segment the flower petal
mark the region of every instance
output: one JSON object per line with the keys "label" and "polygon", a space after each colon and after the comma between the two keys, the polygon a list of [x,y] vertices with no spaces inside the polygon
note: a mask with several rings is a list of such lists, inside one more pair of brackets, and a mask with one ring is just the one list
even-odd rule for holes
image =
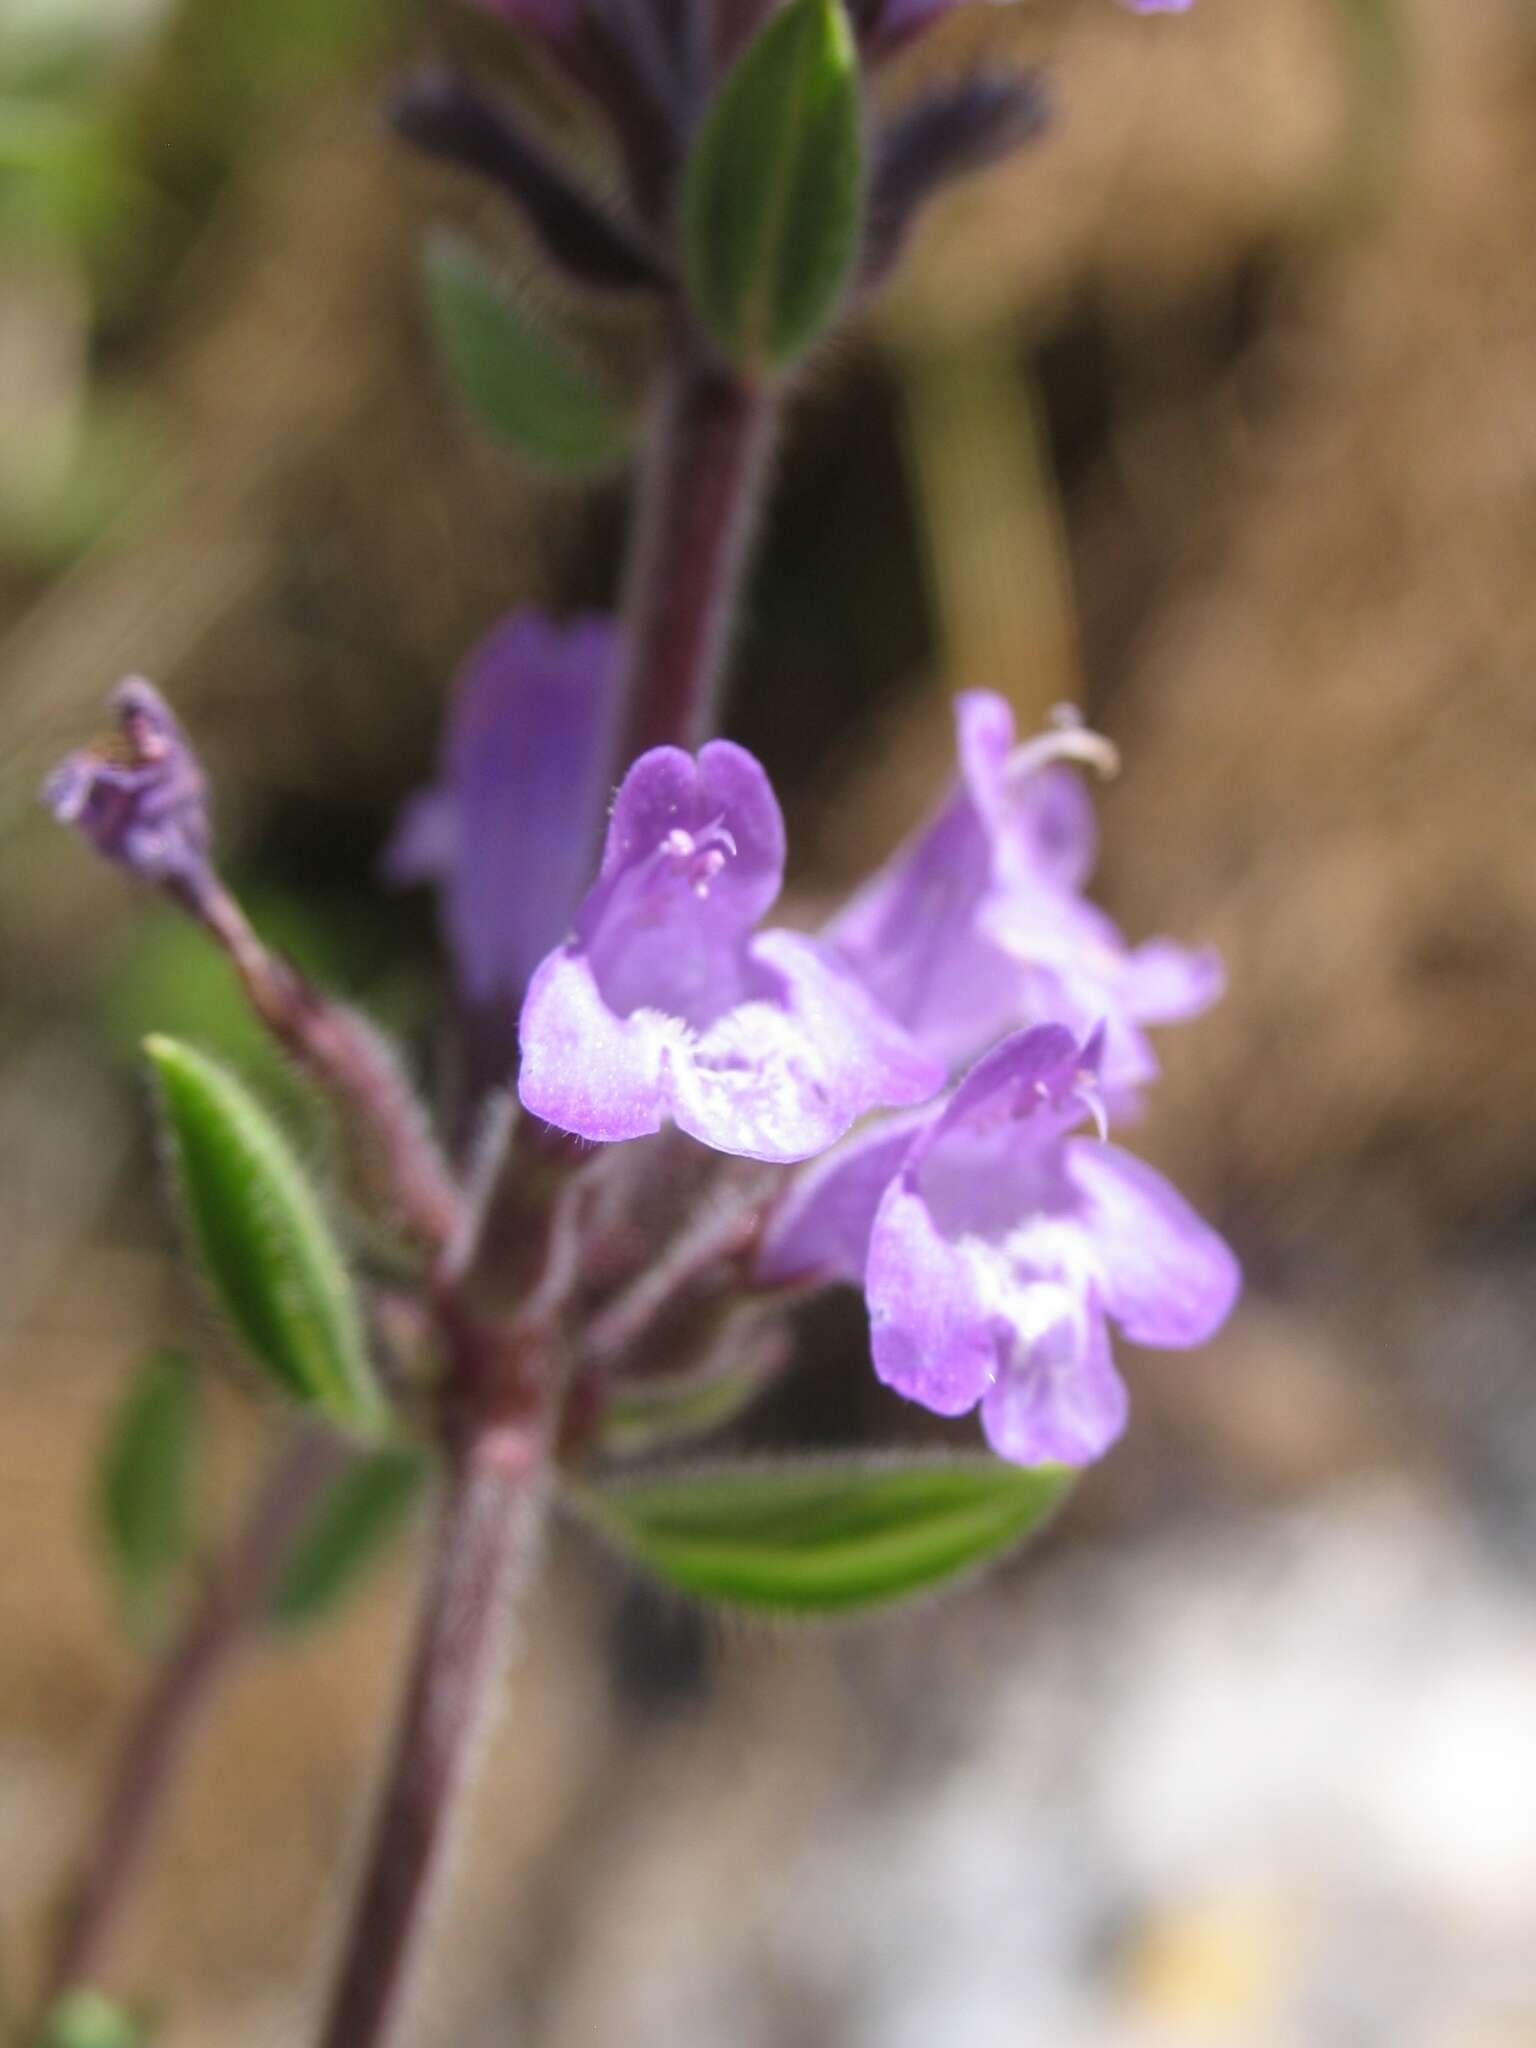
{"label": "flower petal", "polygon": [[926,1203],[903,1176],[890,1185],[877,1213],[870,1241],[866,1286],[870,1314],[872,1355],[877,1375],[897,1392],[941,1415],[958,1416],[975,1406],[998,1369],[999,1342],[1008,1336],[989,1305],[976,1265],[937,1231]]}
{"label": "flower petal", "polygon": [[1131,950],[1123,965],[1123,997],[1132,1015],[1140,1022],[1155,1024],[1179,1021],[1202,1013],[1220,999],[1225,989],[1225,971],[1220,953],[1213,947],[1187,948],[1167,939],[1153,939]]}
{"label": "flower petal", "polygon": [[712,742],[695,758],[674,747],[658,747],[641,756],[628,771],[614,803],[600,877],[581,905],[575,925],[605,1002],[620,1015],[655,1008],[700,1034],[722,1020],[748,993],[747,943],[753,927],[779,890],[784,860],[783,818],[765,771],[750,753],[728,742]]}
{"label": "flower petal", "polygon": [[1104,1097],[1117,1123],[1136,1107],[1136,1092],[1157,1077],[1161,1067],[1149,1037],[1102,983],[1071,973],[1042,968],[1020,972],[1020,1012],[1027,1018],[1058,1023],[1080,1037],[1102,1027],[1104,1048],[1100,1076]]}
{"label": "flower petal", "polygon": [[1115,989],[1126,948],[1113,920],[1079,894],[1097,855],[1093,802],[1078,776],[1060,757],[1103,763],[1108,743],[1074,725],[1063,725],[1018,748],[1012,708],[997,692],[968,691],[955,699],[959,781],[941,807],[827,927],[826,936],[893,1016],[954,1067],[962,1066],[1005,1032],[1030,1023],[1062,1022],[1082,1034],[1121,1003]]}
{"label": "flower petal", "polygon": [[692,756],[677,746],[659,746],[638,757],[625,775],[611,805],[601,867],[603,881],[648,859],[678,822],[691,823],[697,810],[697,768]]}
{"label": "flower petal", "polygon": [[989,1444],[1004,1460],[1026,1466],[1054,1463],[1080,1466],[1102,1456],[1123,1431],[1128,1415],[1128,1395],[1113,1362],[1104,1316],[1093,1300],[1071,1306],[1028,1341],[1018,1343],[982,1403],[982,1422]]}
{"label": "flower petal", "polygon": [[756,925],[776,899],[781,886],[786,854],[786,836],[782,812],[766,770],[750,751],[730,741],[717,740],[705,744],[698,756],[699,825],[703,830],[717,823],[728,831],[735,851],[712,886],[730,896],[741,922]]}
{"label": "flower petal", "polygon": [[1098,858],[1097,821],[1092,798],[1080,775],[1060,765],[1046,768],[1024,778],[1013,794],[1007,828],[1019,865],[1047,887],[1076,892],[1086,885]]}
{"label": "flower petal", "polygon": [[1118,1146],[1074,1139],[1066,1147],[1066,1171],[1080,1198],[1080,1225],[1091,1241],[1105,1309],[1132,1341],[1159,1348],[1187,1348],[1203,1343],[1225,1322],[1241,1288],[1241,1269],[1230,1248],[1159,1173]]}
{"label": "flower petal", "polygon": [[522,1054],[517,1088],[524,1108],[559,1128],[593,1141],[616,1142],[658,1131],[667,1117],[670,1099],[668,1060],[685,1035],[681,1026],[656,1012],[641,1010],[621,1019],[603,1001],[587,958],[568,946],[550,954],[534,975],[525,998],[520,1027]]}
{"label": "flower petal", "polygon": [[656,1009],[640,1007],[621,1017],[607,1003],[588,956],[574,943],[549,957],[532,980],[523,1012],[519,1094],[526,1108],[561,1128],[595,1141],[613,1142],[656,1131],[669,1115],[679,1127],[717,1151],[775,1162],[793,1163],[826,1150],[869,1110],[923,1100],[942,1084],[942,1069],[915,1048],[856,984],[822,959],[812,943],[794,934],[770,932],[751,948],[757,988],[701,1032]]}
{"label": "flower petal", "polygon": [[1091,1078],[1084,1065],[1094,1056],[1092,1047],[1081,1045],[1073,1033],[1057,1025],[1043,1025],[1013,1033],[973,1065],[950,1096],[941,1115],[925,1133],[911,1163],[913,1171],[952,1134],[966,1125],[1004,1122],[1007,1147],[1012,1150],[1015,1133],[1005,1126],[1043,1110],[1063,1110],[1077,1123],[1088,1112],[1080,1098],[1082,1088]]}
{"label": "flower petal", "polygon": [[1071,895],[1086,885],[1098,858],[1098,833],[1093,801],[1078,774],[1051,755],[1066,751],[1076,759],[1103,765],[1114,758],[1109,744],[1079,725],[1072,715],[1020,748],[1011,704],[998,693],[978,690],[959,693],[955,702],[957,751],[962,783],[988,836],[994,879],[1002,887]]}
{"label": "flower petal", "polygon": [[770,1161],[795,1162],[826,1150],[862,1116],[877,1108],[908,1105],[928,1098],[943,1084],[943,1067],[916,1047],[854,980],[825,959],[813,942],[786,931],[762,933],[749,950],[757,987],[704,1030],[680,1045],[670,1061],[673,1113],[678,1126],[717,1150]]}
{"label": "flower petal", "polygon": [[720,863],[709,884],[709,900],[736,928],[751,929],[773,903],[781,885],[786,848],[782,813],[765,770],[749,751],[729,741],[712,741],[695,758],[677,747],[656,747],[638,758],[626,773],[612,808],[602,863],[600,890],[595,893],[588,915],[600,912],[610,887],[622,874],[648,865],[671,836],[680,832],[696,838],[718,830],[730,848],[730,858]]}
{"label": "flower petal", "polygon": [[445,904],[449,939],[467,991],[475,999],[518,998],[543,954],[565,936],[591,870],[604,799],[602,743],[605,706],[618,640],[610,620],[589,617],[563,628],[534,613],[504,622],[470,657],[447,740],[447,780],[458,806],[460,846]]}
{"label": "flower petal", "polygon": [[874,1218],[886,1189],[900,1169],[931,1110],[913,1110],[889,1117],[856,1132],[796,1175],[763,1232],[755,1268],[756,1278],[770,1284],[806,1275],[857,1282],[863,1279]]}
{"label": "flower petal", "polygon": [[1007,699],[996,691],[973,689],[959,692],[954,699],[957,759],[961,781],[970,799],[990,829],[998,826],[1006,801],[1007,761],[1016,741],[1015,715]]}
{"label": "flower petal", "polygon": [[384,875],[394,884],[439,881],[446,936],[461,990],[472,1004],[511,1008],[543,956],[565,936],[592,869],[602,820],[604,710],[617,645],[612,621],[594,616],[559,626],[537,613],[521,613],[499,623],[470,654],[457,682],[444,741],[440,782],[409,801],[384,856]]}
{"label": "flower petal", "polygon": [[431,786],[415,792],[402,807],[380,860],[381,878],[391,887],[406,887],[443,880],[452,874],[459,852],[460,834],[458,808],[450,792],[442,786]]}
{"label": "flower petal", "polygon": [[1012,975],[1006,962],[991,996],[979,994],[977,981],[996,967],[991,948],[977,945],[972,935],[977,909],[990,882],[990,861],[986,839],[969,798],[961,791],[917,834],[903,844],[826,927],[823,935],[898,1021],[936,1046],[958,1031],[973,1043],[975,1005],[1009,1014]]}

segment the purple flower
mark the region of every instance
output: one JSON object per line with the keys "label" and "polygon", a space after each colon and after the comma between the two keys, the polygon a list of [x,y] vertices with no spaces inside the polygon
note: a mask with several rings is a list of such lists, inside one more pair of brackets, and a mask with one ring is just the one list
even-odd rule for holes
{"label": "purple flower", "polygon": [[52,771],[41,794],[56,819],[77,828],[98,853],[155,886],[166,888],[197,910],[206,905],[215,886],[210,866],[211,839],[206,778],[181,726],[155,687],[141,677],[125,678],[110,699],[118,730],[114,739],[71,753]]}
{"label": "purple flower", "polygon": [[565,936],[586,880],[601,826],[605,703],[616,650],[616,631],[609,620],[591,616],[563,628],[534,613],[501,622],[471,654],[459,679],[443,748],[441,780],[409,802],[385,855],[385,874],[394,883],[434,880],[440,885],[446,936],[461,988],[472,1006],[516,1006],[538,961]]}
{"label": "purple flower", "polygon": [[[961,0],[851,0],[850,10],[866,45],[878,59],[927,31],[961,4]],[[1188,11],[1194,0],[1121,0],[1122,6],[1141,14]],[[499,0],[501,5],[515,11],[528,0]],[[482,4],[498,5],[498,0],[482,0]],[[1008,4],[1008,0],[995,0],[995,4]]]}
{"label": "purple flower", "polygon": [[929,30],[961,4],[961,0],[849,0],[849,10],[866,56],[878,62]]}
{"label": "purple flower", "polygon": [[925,1100],[942,1082],[943,1072],[814,941],[786,931],[754,932],[779,891],[784,861],[784,821],[765,772],[753,756],[732,743],[716,740],[694,757],[670,746],[651,750],[632,766],[615,800],[600,876],[580,907],[574,939],[547,958],[533,978],[522,1013],[519,1093],[528,1111],[586,1139],[615,1142],[656,1131],[668,1120],[716,1150],[767,1160],[796,1161],[823,1151],[870,1109]]}
{"label": "purple flower", "polygon": [[924,31],[942,16],[953,11],[959,0],[879,0],[864,10],[869,25],[867,33],[880,46],[894,45]]}
{"label": "purple flower", "polygon": [[1085,1118],[1099,1119],[1099,1042],[1047,1025],[1009,1037],[974,1067],[938,1114],[861,1135],[806,1174],[766,1236],[758,1272],[768,1282],[803,1273],[863,1279],[870,1311],[875,1370],[895,1390],[943,1415],[958,1415],[978,1405],[991,1447],[1010,1462],[1083,1464],[1106,1451],[1124,1427],[1128,1400],[1110,1354],[1108,1320],[1133,1341],[1160,1348],[1194,1347],[1215,1334],[1237,1298],[1241,1273],[1230,1250],[1159,1174],[1112,1144],[1070,1135]]}
{"label": "purple flower", "polygon": [[832,922],[824,936],[882,1004],[918,1041],[958,1068],[1007,1031],[1032,1023],[1059,1022],[1081,1037],[1103,1022],[1106,1036],[1104,1086],[1112,1102],[1128,1108],[1134,1088],[1157,1073],[1156,1058],[1141,1026],[1196,1015],[1219,996],[1223,983],[1220,959],[1211,949],[1190,951],[1163,939],[1130,949],[1112,920],[1081,894],[1096,861],[1097,845],[1092,803],[1068,760],[1112,769],[1115,757],[1107,742],[1071,722],[1017,747],[1011,708],[993,692],[967,692],[956,703],[960,781],[946,802]]}

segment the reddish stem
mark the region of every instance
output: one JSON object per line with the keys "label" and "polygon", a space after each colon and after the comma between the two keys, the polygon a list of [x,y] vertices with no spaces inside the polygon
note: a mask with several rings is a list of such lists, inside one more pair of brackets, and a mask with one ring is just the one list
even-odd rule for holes
{"label": "reddish stem", "polygon": [[333,1109],[345,1178],[359,1207],[434,1255],[443,1252],[462,1221],[462,1199],[410,1082],[390,1047],[365,1017],[321,993],[287,961],[266,949],[230,892],[215,883],[201,911],[201,921],[227,953],[261,1022],[288,1054],[309,1074]]}
{"label": "reddish stem", "polygon": [[715,725],[720,682],[766,466],[774,415],[773,399],[682,341],[662,388],[627,571],[623,609],[624,665],[616,695],[618,711],[611,756],[611,781],[617,783],[638,754],[658,744],[697,746]]}
{"label": "reddish stem", "polygon": [[380,2048],[396,2038],[411,1993],[429,1901],[462,1813],[495,1696],[495,1683],[522,1582],[530,1575],[546,1494],[546,1441],[541,1425],[512,1423],[480,1428],[451,1459],[405,1699],[339,1978],[321,2048]]}

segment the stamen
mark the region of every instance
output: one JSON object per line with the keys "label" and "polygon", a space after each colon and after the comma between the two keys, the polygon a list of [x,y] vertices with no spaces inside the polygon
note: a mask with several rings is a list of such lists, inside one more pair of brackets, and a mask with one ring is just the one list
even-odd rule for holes
{"label": "stamen", "polygon": [[1101,1141],[1107,1142],[1109,1135],[1109,1124],[1107,1112],[1100,1092],[1097,1075],[1086,1069],[1080,1069],[1076,1077],[1072,1095],[1082,1106],[1094,1124],[1097,1135]]}
{"label": "stamen", "polygon": [[1099,1089],[1098,1077],[1091,1067],[1082,1066],[1067,1079],[1054,1084],[1044,1078],[1036,1078],[1014,1098],[1006,1113],[1011,1121],[1022,1121],[1043,1108],[1065,1113],[1076,1107],[1091,1120],[1100,1139],[1107,1140],[1109,1133],[1108,1117]]}
{"label": "stamen", "polygon": [[704,827],[696,834],[682,827],[673,827],[659,844],[658,855],[683,873],[688,886],[699,900],[707,900],[713,883],[737,851],[734,837],[722,821],[717,819]]}
{"label": "stamen", "polygon": [[692,891],[701,901],[707,899],[711,884],[727,863],[728,855],[717,847],[702,852],[695,862],[691,879]]}
{"label": "stamen", "polygon": [[1069,761],[1088,768],[1107,780],[1119,773],[1120,757],[1113,743],[1085,725],[1075,707],[1065,704],[1054,707],[1049,715],[1051,729],[1015,748],[1008,757],[1006,771],[1011,781],[1023,780],[1055,762]]}
{"label": "stamen", "polygon": [[700,831],[697,845],[720,850],[725,858],[734,858],[738,850],[734,836],[721,818],[717,818]]}

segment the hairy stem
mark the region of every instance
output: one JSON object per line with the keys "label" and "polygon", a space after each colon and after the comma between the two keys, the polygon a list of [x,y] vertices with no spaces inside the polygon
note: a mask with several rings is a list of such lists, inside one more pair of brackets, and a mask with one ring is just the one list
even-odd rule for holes
{"label": "hairy stem", "polygon": [[[500,1135],[464,1241],[453,1231],[433,1298],[449,1361],[441,1428],[448,1477],[401,1714],[321,2048],[393,2048],[413,1995],[424,1930],[467,1799],[519,1590],[529,1577],[550,1493],[550,1464],[562,1401],[552,1333],[574,1280],[574,1160],[562,1151],[543,1159],[529,1127],[512,1122]],[[624,609],[625,651],[609,758],[614,783],[638,753],[663,742],[696,745],[710,730],[772,430],[771,398],[701,356],[680,328],[661,395],[627,572]]]}
{"label": "hairy stem", "polygon": [[538,1421],[475,1426],[452,1457],[404,1703],[337,1986],[322,2039],[323,2048],[381,2048],[399,2038],[434,1892],[439,1885],[479,1756],[521,1585],[530,1577],[547,1498],[547,1445],[543,1426]]}
{"label": "hairy stem", "polygon": [[623,606],[624,656],[610,766],[616,784],[637,754],[662,743],[696,747],[711,731],[772,433],[774,401],[727,369],[706,360],[686,337],[679,337],[662,387],[628,562]]}
{"label": "hairy stem", "polygon": [[774,1187],[773,1170],[754,1166],[752,1162],[735,1161],[671,1243],[615,1298],[591,1317],[582,1335],[585,1359],[610,1370],[621,1363],[625,1353],[671,1308],[714,1273],[717,1288],[726,1283],[729,1264],[749,1251],[759,1232]]}
{"label": "hairy stem", "polygon": [[321,993],[288,962],[264,947],[236,900],[220,885],[214,885],[199,918],[228,955],[257,1016],[275,1040],[313,1080],[334,1112],[345,1180],[360,1209],[432,1254],[441,1253],[461,1224],[462,1199],[409,1080],[388,1045],[364,1017]]}
{"label": "hairy stem", "polygon": [[116,1761],[93,1845],[86,1856],[80,1883],[67,1911],[46,1981],[49,2001],[99,1979],[107,1949],[142,1867],[179,1766],[214,1690],[255,1632],[303,1521],[348,1456],[343,1441],[328,1431],[307,1426],[278,1456],[257,1493],[246,1522],[153,1679]]}

